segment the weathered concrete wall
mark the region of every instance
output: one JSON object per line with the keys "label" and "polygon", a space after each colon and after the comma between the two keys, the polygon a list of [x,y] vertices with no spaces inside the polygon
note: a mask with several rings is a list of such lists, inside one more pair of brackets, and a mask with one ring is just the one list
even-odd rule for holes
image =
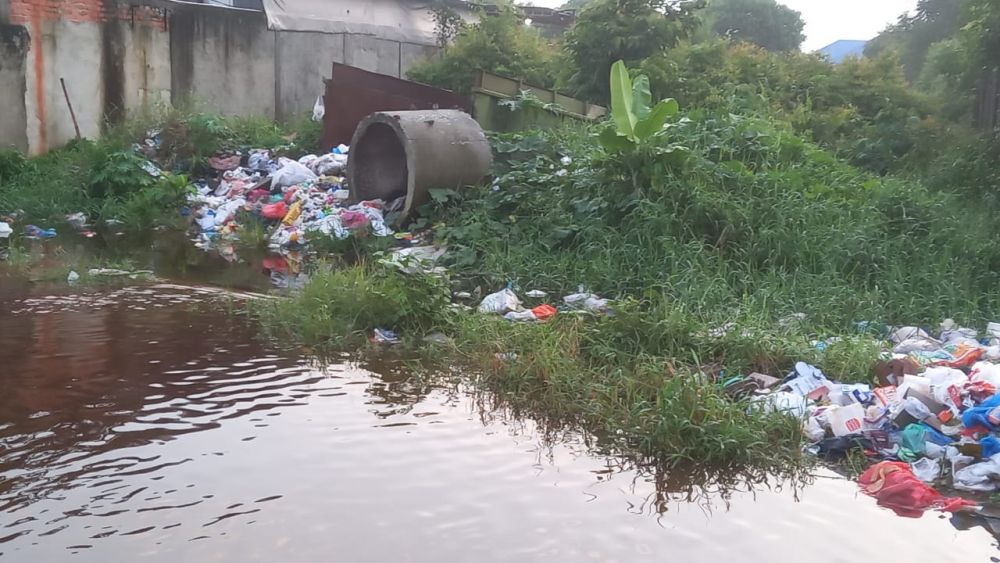
{"label": "weathered concrete wall", "polygon": [[104,109],[104,90],[102,78],[102,41],[101,26],[93,23],[79,23],[63,20],[36,22],[29,27],[31,39],[26,77],[28,86],[28,94],[25,101],[28,117],[27,135],[31,152],[40,153],[64,144],[75,137],[75,130],[60,80],[64,80],[81,133],[85,137],[95,138],[100,135]]}
{"label": "weathered concrete wall", "polygon": [[402,43],[400,51],[400,78],[406,78],[407,71],[417,63],[437,54],[439,51],[438,47],[430,45],[421,45],[409,43]]}
{"label": "weathered concrete wall", "polygon": [[311,111],[317,97],[322,96],[325,90],[324,80],[329,78],[333,62],[344,62],[345,42],[345,34],[328,34],[316,32],[277,32],[275,62],[277,66],[275,97],[277,101],[277,111],[276,118],[283,121],[290,121],[304,112]]}
{"label": "weathered concrete wall", "polygon": [[25,29],[19,26],[0,24],[0,149],[12,147],[24,151],[28,151],[27,126],[27,118],[25,104],[26,80],[26,56],[30,39]]}
{"label": "weathered concrete wall", "polygon": [[394,41],[385,40],[374,37],[350,34],[346,36],[345,49],[345,63],[369,71],[399,77],[400,69],[400,55],[401,43]]}
{"label": "weathered concrete wall", "polygon": [[289,121],[305,112],[310,112],[317,97],[323,95],[325,88],[324,81],[330,77],[330,67],[334,61],[403,79],[408,69],[426,57],[434,55],[438,50],[436,46],[400,42],[353,34],[329,34],[317,32],[276,32],[276,52],[275,56],[277,87],[275,92],[276,106],[276,118],[283,121]]}
{"label": "weathered concrete wall", "polygon": [[252,115],[275,117],[275,33],[267,29],[264,14],[259,12],[218,8],[178,11],[170,17],[170,33],[172,101],[176,104],[190,99],[206,109],[230,115]]}
{"label": "weathered concrete wall", "polygon": [[124,95],[125,105],[130,111],[159,104],[169,104],[171,100],[171,76],[170,35],[164,30],[150,26],[134,26],[123,22],[117,24],[123,28],[124,70]]}
{"label": "weathered concrete wall", "polygon": [[10,48],[4,51],[3,78],[0,82],[0,98],[4,114],[0,119],[0,145],[16,145],[36,154],[64,144],[77,135],[62,85],[64,81],[82,137],[98,137],[105,123],[122,118],[128,109],[138,108],[149,96],[139,92],[140,88],[169,89],[169,79],[164,79],[164,61],[169,62],[165,12],[149,7],[132,7],[114,0],[6,0],[11,28],[19,28],[27,39],[19,57],[14,57]]}
{"label": "weathered concrete wall", "polygon": [[323,94],[333,61],[400,78],[414,64],[437,48],[365,35],[268,30],[264,13],[208,5],[148,0],[151,5],[131,5],[144,0],[0,0],[0,146],[15,146],[36,154],[64,144],[76,135],[60,81],[64,79],[82,136],[96,138],[106,123],[119,121],[127,114],[156,104],[194,101],[201,109],[233,115],[257,115],[290,121],[311,110],[318,95]]}

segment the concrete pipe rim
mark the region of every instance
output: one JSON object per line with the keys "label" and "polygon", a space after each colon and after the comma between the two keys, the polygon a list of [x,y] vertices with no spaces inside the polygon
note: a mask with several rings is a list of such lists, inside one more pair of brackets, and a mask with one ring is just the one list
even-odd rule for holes
{"label": "concrete pipe rim", "polygon": [[[412,207],[414,194],[415,168],[413,151],[399,122],[398,117],[391,112],[380,112],[367,116],[357,127],[351,141],[350,156],[348,161],[347,176],[349,183],[350,201],[358,204],[361,200],[361,194],[367,191],[359,188],[359,180],[368,180],[359,177],[359,165],[358,160],[354,158],[359,153],[355,150],[360,146],[364,157],[364,140],[372,128],[388,127],[394,134],[395,140],[402,152],[405,169],[405,203],[396,223],[401,223],[408,219],[413,212]],[[389,199],[386,204],[392,203]]]}

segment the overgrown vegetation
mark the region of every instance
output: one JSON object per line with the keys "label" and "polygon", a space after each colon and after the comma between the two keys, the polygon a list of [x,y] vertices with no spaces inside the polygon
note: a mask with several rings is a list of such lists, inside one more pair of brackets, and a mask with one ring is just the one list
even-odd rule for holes
{"label": "overgrown vegetation", "polygon": [[476,24],[462,25],[444,15],[438,17],[439,35],[453,35],[454,39],[442,56],[434,58],[412,68],[408,73],[410,79],[448,89],[463,94],[469,94],[477,72],[483,70],[502,75],[516,77],[538,86],[549,87],[554,85],[557,66],[554,51],[538,33],[524,25],[522,18],[510,2],[500,2],[498,14],[493,16],[482,15]]}
{"label": "overgrown vegetation", "polygon": [[295,124],[295,130],[287,132],[266,118],[236,118],[196,112],[189,109],[157,108],[130,118],[122,124],[112,128],[99,140],[79,140],[40,156],[29,158],[15,151],[0,151],[0,215],[17,214],[19,225],[34,223],[45,226],[62,226],[68,214],[82,212],[100,229],[110,220],[118,231],[147,232],[156,227],[183,227],[184,220],[179,213],[188,192],[187,174],[199,171],[216,151],[264,147],[294,154],[318,149],[321,125],[304,118]]}

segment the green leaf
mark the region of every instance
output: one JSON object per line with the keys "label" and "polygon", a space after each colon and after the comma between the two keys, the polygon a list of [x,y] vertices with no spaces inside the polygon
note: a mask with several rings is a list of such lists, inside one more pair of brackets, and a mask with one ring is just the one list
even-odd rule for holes
{"label": "green leaf", "polygon": [[618,133],[615,126],[610,125],[600,133],[599,138],[601,145],[609,152],[619,152],[626,149],[634,144],[630,139]]}
{"label": "green leaf", "polygon": [[632,88],[633,100],[632,105],[633,111],[638,119],[643,119],[647,117],[651,110],[652,98],[649,83],[649,78],[645,75],[639,75],[634,79]]}
{"label": "green leaf", "polygon": [[633,95],[632,90],[632,82],[624,62],[619,60],[612,66],[610,79],[611,93],[611,106],[612,116],[618,129],[618,133],[634,141],[634,129],[637,119],[632,108]]}
{"label": "green leaf", "polygon": [[659,102],[646,118],[638,122],[635,127],[635,137],[640,140],[644,140],[659,132],[669,118],[677,114],[679,110],[679,105],[675,99],[666,99]]}

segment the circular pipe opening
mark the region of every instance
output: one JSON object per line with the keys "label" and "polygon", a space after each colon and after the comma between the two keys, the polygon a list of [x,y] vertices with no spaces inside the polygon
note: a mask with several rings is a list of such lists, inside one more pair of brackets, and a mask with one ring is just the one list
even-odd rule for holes
{"label": "circular pipe opening", "polygon": [[391,126],[383,123],[371,123],[351,149],[351,157],[353,161],[352,188],[355,200],[366,200],[381,199],[387,203],[402,197],[406,197],[408,192],[408,172],[406,150],[397,133]]}

